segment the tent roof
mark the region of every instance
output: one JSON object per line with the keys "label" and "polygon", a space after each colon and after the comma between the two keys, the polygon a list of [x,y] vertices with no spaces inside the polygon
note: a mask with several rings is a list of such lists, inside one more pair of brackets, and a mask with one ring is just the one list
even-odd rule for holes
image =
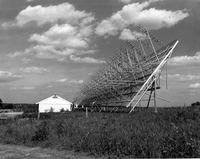
{"label": "tent roof", "polygon": [[55,93],[54,95],[47,98],[41,101],[36,103],[37,104],[70,104],[72,103],[68,101],[59,96]]}

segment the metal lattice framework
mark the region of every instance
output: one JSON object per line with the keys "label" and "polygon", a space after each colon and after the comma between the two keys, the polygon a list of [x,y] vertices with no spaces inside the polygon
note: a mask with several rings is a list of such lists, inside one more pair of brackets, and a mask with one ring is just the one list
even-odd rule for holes
{"label": "metal lattice framework", "polygon": [[[177,44],[179,40],[175,40],[170,43],[165,45],[146,29],[145,29],[141,24],[138,28],[146,34],[146,40],[140,39],[136,34],[132,33],[139,43],[140,47],[136,47],[131,41],[126,41],[124,45],[123,45],[95,72],[88,79],[81,88],[79,92],[74,100],[74,102],[80,105],[89,106],[96,105],[100,107],[131,107],[131,112],[142,99],[148,90],[156,90],[156,84],[159,77],[163,68],[168,60],[171,56],[173,50]],[[156,51],[153,43],[156,43],[161,48]],[[151,96],[151,94],[148,95]]]}

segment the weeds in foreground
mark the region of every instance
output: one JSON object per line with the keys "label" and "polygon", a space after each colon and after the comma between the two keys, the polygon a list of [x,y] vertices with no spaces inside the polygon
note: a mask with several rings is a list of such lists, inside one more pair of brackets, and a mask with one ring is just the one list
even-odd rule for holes
{"label": "weeds in foreground", "polygon": [[147,157],[156,158],[196,157],[200,157],[200,114],[192,109],[183,110],[174,108],[172,109],[161,110],[156,114],[147,110],[130,114],[93,113],[90,113],[87,119],[84,112],[70,112],[51,115],[51,119],[37,120],[25,120],[27,121],[20,120],[11,122],[1,125],[0,139],[2,143],[11,144],[21,144],[31,146],[37,146],[55,148],[62,150],[72,150],[84,152],[99,156],[105,155],[106,156],[114,156],[123,157],[125,156],[147,158]]}

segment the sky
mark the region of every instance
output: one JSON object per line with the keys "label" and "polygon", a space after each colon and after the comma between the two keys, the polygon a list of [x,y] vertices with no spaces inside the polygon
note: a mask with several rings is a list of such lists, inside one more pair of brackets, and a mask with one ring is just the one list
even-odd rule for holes
{"label": "sky", "polygon": [[164,70],[161,77],[161,89],[157,93],[158,96],[171,101],[171,103],[161,103],[161,105],[168,106],[176,106],[189,105],[193,102],[200,101],[200,73],[199,69],[200,65],[200,0],[96,0],[12,0],[0,0],[0,97],[4,103],[35,103],[56,93],[67,100],[72,101],[81,86],[91,73],[98,69],[103,62],[113,53],[114,53],[125,40],[131,40],[136,43],[135,37],[131,36],[131,32],[135,32],[139,36],[143,36],[143,33],[138,30],[139,23],[144,26],[164,43],[167,44],[176,39],[180,40],[168,64],[168,86],[166,89],[166,75]]}

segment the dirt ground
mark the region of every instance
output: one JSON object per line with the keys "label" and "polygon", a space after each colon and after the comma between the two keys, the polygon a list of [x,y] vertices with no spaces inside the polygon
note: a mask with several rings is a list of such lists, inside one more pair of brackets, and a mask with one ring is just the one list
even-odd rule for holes
{"label": "dirt ground", "polygon": [[92,156],[90,156],[84,153],[76,153],[72,151],[60,151],[52,149],[44,149],[37,147],[28,147],[22,146],[8,145],[4,145],[0,144],[0,159],[107,159],[105,158],[96,158]]}

